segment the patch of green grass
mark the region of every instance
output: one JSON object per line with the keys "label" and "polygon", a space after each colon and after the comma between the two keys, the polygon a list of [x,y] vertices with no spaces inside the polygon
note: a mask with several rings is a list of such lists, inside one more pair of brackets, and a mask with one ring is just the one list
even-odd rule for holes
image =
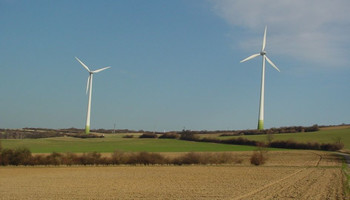
{"label": "patch of green grass", "polygon": [[[319,131],[315,132],[294,133],[278,134],[274,134],[273,137],[273,141],[278,140],[287,140],[291,139],[298,142],[311,142],[328,143],[332,143],[339,139],[344,144],[344,148],[346,149],[350,149],[350,128],[346,127],[348,128],[338,129],[323,129]],[[249,140],[262,141],[266,142],[267,140],[267,136],[265,135],[242,135],[244,136],[240,136],[241,137],[249,139]],[[221,139],[237,138],[238,136],[226,136],[224,137],[218,137]]]}
{"label": "patch of green grass", "polygon": [[76,153],[85,152],[113,152],[117,150],[129,152],[139,152],[143,151],[152,152],[209,152],[232,151],[253,151],[257,147],[251,146],[220,144],[187,141],[171,139],[140,139],[135,136],[135,138],[122,138],[123,134],[105,134],[106,138],[90,138],[86,139],[66,137],[35,139],[3,139],[2,142],[3,148],[8,148],[27,147],[34,153],[68,152]]}

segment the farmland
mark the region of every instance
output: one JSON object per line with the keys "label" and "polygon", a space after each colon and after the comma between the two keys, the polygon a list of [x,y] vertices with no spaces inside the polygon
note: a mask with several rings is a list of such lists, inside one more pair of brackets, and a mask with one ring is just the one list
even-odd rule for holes
{"label": "farmland", "polygon": [[26,147],[30,149],[32,153],[70,152],[74,153],[89,152],[112,152],[116,150],[130,152],[138,152],[142,151],[153,152],[188,152],[192,151],[197,152],[202,152],[206,151],[208,152],[231,151],[251,151],[257,148],[256,147],[250,146],[219,144],[203,143],[169,139],[150,139],[128,138],[122,138],[122,134],[110,134],[103,138],[90,138],[86,139],[66,137],[31,139],[10,139],[2,140],[2,144],[4,148],[9,148]]}
{"label": "farmland", "polygon": [[[2,144],[4,148],[11,148],[26,147],[34,153],[69,152],[75,153],[90,152],[98,152],[105,153],[112,152],[116,150],[130,152],[138,152],[142,151],[153,152],[188,152],[192,151],[197,152],[209,152],[232,151],[250,151],[255,149],[257,147],[240,145],[218,144],[194,142],[170,139],[140,139],[137,137],[141,134],[132,134],[135,138],[123,138],[124,134],[105,134],[105,138],[89,138],[83,139],[79,138],[65,137],[41,138],[37,139],[3,139]],[[291,139],[298,142],[309,142],[332,143],[338,140],[345,144],[345,149],[350,150],[350,126],[341,126],[339,127],[333,127],[323,128],[319,131],[315,132],[291,133],[275,134],[273,136],[273,140],[289,140]],[[267,141],[266,135],[242,135],[241,137],[257,141]],[[232,138],[236,138],[239,136],[231,136],[219,137],[219,134],[202,134],[201,137],[215,137],[223,140]]]}
{"label": "farmland", "polygon": [[[164,157],[175,158],[190,152],[228,152],[237,160],[242,161],[224,164],[200,165],[124,165],[56,166],[17,166],[0,167],[0,199],[345,199],[349,197],[344,185],[345,178],[342,166],[343,159],[331,152],[299,150],[292,151],[269,149],[267,162],[261,166],[253,166],[250,162],[251,152],[257,148],[250,146],[196,142],[171,139],[139,139],[135,133],[133,138],[123,138],[124,134],[106,134],[106,138],[89,138],[85,139],[68,137],[60,137],[33,139],[5,139],[1,140],[3,148],[9,148],[28,147],[33,153],[70,152],[74,153],[99,152],[104,156],[110,156],[115,150],[129,152],[160,152]],[[338,138],[349,148],[349,127],[333,128],[325,128],[317,132],[307,133],[274,134],[274,140],[286,140],[291,139],[302,142],[314,141],[323,142],[333,142]],[[253,135],[251,136],[242,136],[251,140],[266,141],[266,135]],[[201,137],[216,137],[222,139],[232,138],[237,136],[220,137],[214,134],[210,135],[206,134]]]}
{"label": "farmland", "polygon": [[[342,127],[338,127],[333,127],[321,128],[320,131],[314,132],[292,133],[278,134],[274,134],[273,136],[273,140],[289,140],[291,139],[298,142],[317,142],[321,143],[334,142],[340,139],[341,142],[344,143],[344,148],[350,150],[350,127],[346,126]],[[266,135],[243,135],[239,137],[241,137],[246,138],[250,140],[261,141],[266,141],[267,139]],[[224,139],[235,138],[238,136],[226,136],[224,137],[220,137],[220,139]],[[219,136],[214,134],[212,137],[217,137]]]}
{"label": "farmland", "polygon": [[101,166],[81,167],[77,166],[69,167],[0,167],[0,187],[1,199],[292,199],[344,199],[341,166],[341,160],[337,157],[330,153],[313,151],[274,151],[269,153],[269,161],[266,165],[257,167],[250,165],[249,160],[250,152],[237,152],[233,153],[244,160],[243,163],[227,165],[157,166]]}

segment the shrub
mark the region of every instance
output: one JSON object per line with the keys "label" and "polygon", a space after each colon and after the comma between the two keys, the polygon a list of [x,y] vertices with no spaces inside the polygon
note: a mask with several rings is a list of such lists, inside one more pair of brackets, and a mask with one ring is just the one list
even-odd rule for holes
{"label": "shrub", "polygon": [[29,149],[27,148],[17,148],[19,149],[15,149],[14,154],[14,156],[13,161],[16,162],[12,164],[16,165],[26,165],[30,164],[32,157],[32,155]]}
{"label": "shrub", "polygon": [[322,149],[320,150],[332,151],[336,151],[341,149],[345,146],[344,145],[343,143],[324,143],[322,144],[321,144],[320,148]]}
{"label": "shrub", "polygon": [[114,151],[112,154],[110,163],[112,164],[116,164],[116,165],[120,164],[124,164],[127,163],[127,158],[124,152],[118,151]]}
{"label": "shrub", "polygon": [[222,133],[224,134],[220,134],[219,137],[232,136],[236,136],[240,134],[236,133]]}
{"label": "shrub", "polygon": [[76,133],[72,134],[65,134],[68,136],[72,137],[85,139],[88,138],[104,138],[104,135],[91,134],[79,133],[76,134]]}
{"label": "shrub", "polygon": [[178,139],[179,138],[179,134],[175,133],[165,133],[163,134],[158,138],[163,139]]}
{"label": "shrub", "polygon": [[142,134],[139,138],[158,138],[158,136],[154,133],[146,133]]}
{"label": "shrub", "polygon": [[251,164],[258,166],[259,165],[265,164],[265,163],[267,159],[267,152],[261,149],[257,150],[259,151],[254,151],[254,152],[251,157],[250,160]]}
{"label": "shrub", "polygon": [[80,163],[80,164],[87,165],[97,165],[102,164],[101,161],[101,154],[96,152],[91,152],[87,153],[84,153],[83,155],[79,157]]}
{"label": "shrub", "polygon": [[167,162],[165,158],[166,157],[164,157],[158,153],[140,152],[138,153],[134,153],[130,155],[126,163],[127,164],[141,164],[145,165],[156,164],[166,164]]}
{"label": "shrub", "polygon": [[192,132],[190,131],[184,130],[180,133],[181,137],[180,135],[180,140],[184,140],[195,141],[199,141],[199,137]]}
{"label": "shrub", "polygon": [[55,152],[52,153],[46,157],[46,158],[43,164],[48,165],[59,165],[63,164],[63,155],[59,153]]}
{"label": "shrub", "polygon": [[218,153],[214,155],[213,155],[215,159],[213,163],[216,164],[233,163],[237,164],[241,164],[243,161],[243,159],[232,155],[232,154],[225,152],[223,153]]}
{"label": "shrub", "polygon": [[12,160],[11,159],[13,158],[14,152],[12,149],[3,149],[1,152],[1,164],[5,166],[7,165],[11,165],[12,164]]}
{"label": "shrub", "polygon": [[236,138],[227,140],[223,140],[223,143],[230,144],[245,145],[256,146],[261,145],[261,142],[255,141],[240,137]]}
{"label": "shrub", "polygon": [[195,152],[188,153],[173,159],[165,157],[158,153],[141,152],[137,153],[127,153],[116,151],[109,157],[102,157],[100,153],[94,152],[77,155],[73,153],[67,153],[63,154],[54,152],[46,156],[42,155],[38,155],[32,156],[30,151],[24,147],[20,149],[3,149],[0,154],[0,165],[69,165],[67,166],[76,165],[107,165],[112,164],[116,165],[123,164],[135,165],[140,164],[140,165],[173,164],[178,165],[201,164],[212,164],[235,163],[241,163],[242,159],[236,157],[229,153],[193,153]]}
{"label": "shrub", "polygon": [[229,153],[205,153],[191,152],[183,155],[172,160],[172,164],[179,165],[203,164],[215,164],[236,163],[242,163],[244,159],[238,158]]}
{"label": "shrub", "polygon": [[203,142],[218,143],[224,143],[224,140],[222,140],[215,138],[207,137],[202,138],[200,141]]}
{"label": "shrub", "polygon": [[3,165],[29,165],[31,161],[32,157],[31,152],[26,148],[19,148],[14,150],[12,149],[3,149],[0,154],[1,154],[0,164]]}
{"label": "shrub", "polygon": [[199,153],[191,152],[189,153],[187,153],[182,156],[178,157],[180,158],[175,158],[173,161],[174,164],[180,165],[187,164],[187,165],[192,164],[200,164],[201,162],[201,157]]}
{"label": "shrub", "polygon": [[35,155],[34,157],[33,155],[30,165],[49,165],[49,163],[47,163],[46,157],[45,157],[42,155]]}
{"label": "shrub", "polygon": [[78,161],[79,160],[77,155],[72,153],[66,153],[62,158],[62,164],[65,165],[72,166],[70,165],[78,164],[77,160]]}
{"label": "shrub", "polygon": [[279,148],[298,149],[306,149],[319,150],[332,151],[336,151],[342,149],[344,146],[344,144],[338,141],[333,143],[325,143],[319,144],[318,142],[314,142],[300,143],[292,140],[289,140],[285,141],[275,141],[271,142],[269,146],[275,148]]}
{"label": "shrub", "polygon": [[307,132],[312,132],[319,131],[319,128],[317,124],[313,125],[314,126],[304,128],[304,131]]}

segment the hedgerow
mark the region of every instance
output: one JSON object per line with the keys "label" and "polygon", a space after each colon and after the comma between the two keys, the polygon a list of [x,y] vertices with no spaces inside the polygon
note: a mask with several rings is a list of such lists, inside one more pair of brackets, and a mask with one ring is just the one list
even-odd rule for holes
{"label": "hedgerow", "polygon": [[79,155],[72,153],[60,153],[54,152],[48,155],[32,155],[30,151],[24,147],[20,149],[3,149],[0,153],[0,165],[4,166],[11,165],[16,165],[14,166],[23,165],[27,166],[42,165],[46,166],[53,165],[57,166],[60,165],[65,165],[69,166],[74,165],[179,165],[202,164],[214,164],[237,163],[241,163],[243,160],[234,156],[234,155],[227,153],[192,153],[194,152],[187,153],[175,158],[169,158],[157,153],[143,152],[133,153],[129,153],[117,151],[113,152],[110,157],[102,157],[100,153],[94,152],[86,153]]}
{"label": "hedgerow", "polygon": [[333,143],[328,143],[308,142],[305,143],[301,142],[297,142],[292,140],[280,141],[272,141],[268,143],[266,143],[259,141],[250,140],[246,138],[241,137],[224,140],[215,138],[211,138],[207,137],[201,138],[197,135],[192,132],[188,131],[182,131],[180,139],[183,140],[193,141],[200,142],[206,142],[226,144],[242,145],[255,146],[263,146],[275,148],[298,149],[322,150],[327,151],[336,151],[342,149],[345,145],[339,141],[337,141]]}

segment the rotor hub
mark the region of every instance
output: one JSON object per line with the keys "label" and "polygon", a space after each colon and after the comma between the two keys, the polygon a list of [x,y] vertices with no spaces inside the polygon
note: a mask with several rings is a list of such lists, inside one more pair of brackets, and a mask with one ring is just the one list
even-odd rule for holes
{"label": "rotor hub", "polygon": [[264,56],[262,55],[266,55],[266,51],[262,51],[261,50],[260,55]]}

